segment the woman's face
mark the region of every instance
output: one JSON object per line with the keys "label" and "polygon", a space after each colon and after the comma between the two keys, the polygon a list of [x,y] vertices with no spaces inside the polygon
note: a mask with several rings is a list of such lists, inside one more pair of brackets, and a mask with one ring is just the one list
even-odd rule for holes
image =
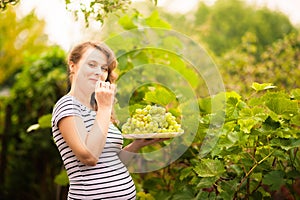
{"label": "woman's face", "polygon": [[73,65],[74,76],[72,82],[72,84],[76,84],[76,88],[77,88],[89,93],[94,92],[96,82],[100,80],[103,81],[107,80],[108,75],[108,71],[107,58],[101,51],[96,49],[97,48],[89,47],[82,56],[80,60],[77,64]]}

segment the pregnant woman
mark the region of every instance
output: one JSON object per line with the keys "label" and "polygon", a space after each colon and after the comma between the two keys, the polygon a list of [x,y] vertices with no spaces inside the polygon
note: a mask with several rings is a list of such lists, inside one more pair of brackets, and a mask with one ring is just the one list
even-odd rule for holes
{"label": "pregnant woman", "polygon": [[120,131],[114,126],[113,105],[116,87],[115,82],[117,77],[114,71],[117,66],[117,62],[114,54],[108,46],[103,43],[85,42],[74,47],[68,57],[68,68],[70,84],[70,91],[56,102],[52,116],[52,129],[53,137],[59,151],[69,179],[69,186],[68,199],[135,199],[136,195],[136,191],[134,183],[125,165],[129,158],[128,152],[137,153],[141,147],[162,141],[161,139],[145,140],[136,140],[127,146],[123,148],[123,139]]}

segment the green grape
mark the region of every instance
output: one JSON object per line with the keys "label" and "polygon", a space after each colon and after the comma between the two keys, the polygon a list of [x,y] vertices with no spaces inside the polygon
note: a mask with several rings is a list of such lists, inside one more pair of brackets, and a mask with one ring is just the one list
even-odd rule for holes
{"label": "green grape", "polygon": [[142,113],[142,109],[138,108],[138,110],[137,108],[135,112],[138,114],[141,114]]}
{"label": "green grape", "polygon": [[129,117],[125,123],[124,123],[122,127],[122,131],[124,134],[129,133],[139,134],[140,133],[154,133],[175,132],[179,132],[184,131],[181,129],[181,125],[177,123],[176,119],[177,118],[170,113],[171,112],[166,112],[166,109],[160,106],[155,105],[151,106],[152,105],[148,105],[142,109],[140,108],[136,109],[130,119]]}

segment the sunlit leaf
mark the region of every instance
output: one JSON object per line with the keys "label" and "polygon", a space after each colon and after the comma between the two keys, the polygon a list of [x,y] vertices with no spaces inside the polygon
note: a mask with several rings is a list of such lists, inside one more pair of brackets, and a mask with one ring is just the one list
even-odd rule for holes
{"label": "sunlit leaf", "polygon": [[250,133],[252,128],[258,123],[257,121],[251,118],[246,118],[248,119],[242,119],[238,120],[238,124],[240,125],[240,129],[244,132],[246,133]]}
{"label": "sunlit leaf", "polygon": [[138,27],[136,26],[138,25],[134,24],[134,19],[136,18],[136,14],[135,14],[131,16],[127,15],[125,15],[118,20],[120,21],[118,21],[121,26],[126,30],[128,30],[133,29]]}
{"label": "sunlit leaf", "polygon": [[46,114],[48,115],[44,115],[38,119],[38,122],[41,128],[50,128],[51,126],[51,122],[52,114]]}
{"label": "sunlit leaf", "polygon": [[198,176],[203,177],[210,177],[219,176],[225,172],[224,164],[219,160],[205,159],[201,159],[201,160],[198,164],[198,165],[194,167],[194,171],[196,172]]}
{"label": "sunlit leaf", "polygon": [[140,191],[137,193],[137,197],[139,197],[139,199],[144,200],[155,200],[155,199],[150,193],[146,193],[142,191]]}
{"label": "sunlit leaf", "polygon": [[300,100],[300,89],[298,88],[291,91],[291,97],[295,99]]}
{"label": "sunlit leaf", "polygon": [[266,101],[266,104],[268,108],[274,112],[279,115],[284,115],[284,117],[288,118],[288,119],[294,116],[298,111],[298,103],[289,99],[282,97],[279,97],[275,98],[271,98]]}
{"label": "sunlit leaf", "polygon": [[36,130],[40,128],[40,125],[38,124],[33,124],[35,125],[31,125],[27,130],[27,132],[30,132]]}
{"label": "sunlit leaf", "polygon": [[150,102],[164,106],[168,105],[171,102],[175,100],[176,100],[176,96],[171,92],[164,88],[160,87],[161,88],[157,88],[153,91],[147,92],[145,96],[145,100]]}
{"label": "sunlit leaf", "polygon": [[69,181],[66,170],[61,170],[61,172],[57,175],[55,177],[54,182],[59,185],[63,186],[67,186],[69,183]]}
{"label": "sunlit leaf", "polygon": [[151,27],[161,28],[170,29],[171,27],[171,25],[166,21],[164,21],[161,17],[160,19],[159,12],[156,10],[145,20],[147,25]]}
{"label": "sunlit leaf", "polygon": [[271,83],[266,83],[260,84],[256,82],[254,82],[251,87],[256,91],[258,92],[259,91],[271,89],[276,88],[276,86],[275,86]]}

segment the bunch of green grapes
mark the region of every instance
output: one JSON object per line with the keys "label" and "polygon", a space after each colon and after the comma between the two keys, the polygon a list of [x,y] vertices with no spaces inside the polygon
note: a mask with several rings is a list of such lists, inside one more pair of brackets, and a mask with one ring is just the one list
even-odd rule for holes
{"label": "bunch of green grapes", "polygon": [[133,134],[146,133],[154,133],[177,132],[182,132],[181,125],[177,123],[176,119],[170,112],[166,112],[166,109],[162,107],[154,105],[153,106],[149,105],[148,104],[145,108],[141,109],[140,108],[135,110],[135,112],[131,118],[128,118],[127,122],[122,126],[122,131],[124,134],[135,133]]}

